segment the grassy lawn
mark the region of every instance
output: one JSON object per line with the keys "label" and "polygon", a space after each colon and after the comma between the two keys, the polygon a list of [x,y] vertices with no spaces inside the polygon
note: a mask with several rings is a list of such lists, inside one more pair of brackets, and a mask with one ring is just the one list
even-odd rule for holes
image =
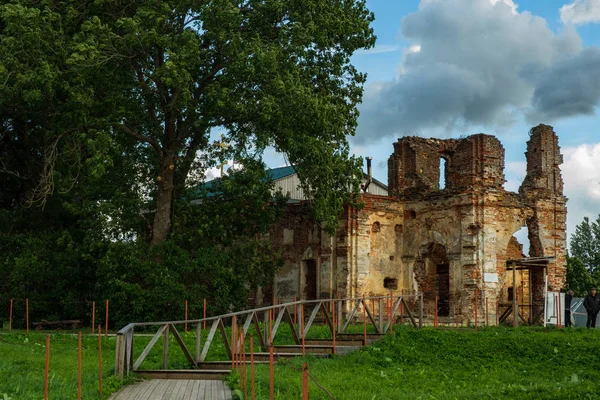
{"label": "grassy lawn", "polygon": [[[370,347],[347,356],[330,359],[300,358],[287,361],[292,367],[300,369],[303,361],[308,361],[310,374],[338,400],[415,399],[453,399],[476,398],[505,399],[593,399],[600,390],[600,332],[595,330],[573,329],[507,328],[455,331],[426,328],[420,331],[404,326],[394,326],[394,334]],[[0,399],[41,399],[43,395],[43,380],[46,334],[33,332],[28,336],[21,332],[12,334],[0,333]],[[52,333],[51,338],[50,397],[56,399],[77,399],[77,336],[71,333]],[[83,399],[98,399],[97,337],[83,336]],[[300,399],[301,373],[280,362],[275,370],[275,390],[277,399]],[[103,386],[104,398],[126,383],[113,377],[115,337],[103,338]],[[256,368],[257,399],[268,399],[268,367],[262,366]],[[170,341],[169,362],[171,368],[187,368],[188,363],[172,337]],[[160,339],[140,369],[159,369],[162,361],[162,342]],[[217,334],[207,360],[226,360],[225,346]],[[275,340],[276,344],[292,344],[292,335],[287,326],[282,326]],[[314,338],[327,338],[331,335],[326,327],[314,326],[308,336]],[[134,343],[136,357],[141,352],[152,336],[136,336]],[[310,399],[329,399],[327,395],[311,382]],[[195,333],[191,331],[182,335],[190,349],[194,349]],[[360,333],[362,326],[354,326],[349,329]],[[228,381],[237,382],[234,375]]]}
{"label": "grassy lawn", "polygon": [[[45,349],[46,333],[32,333],[28,336],[21,332],[15,332],[11,334],[0,334],[0,399],[43,399],[45,360]],[[51,337],[49,377],[49,397],[53,399],[77,399],[77,334],[56,334],[52,333]],[[82,342],[82,399],[99,399],[97,336],[84,335]],[[115,378],[112,374],[114,370],[115,342],[115,337],[102,337],[103,377],[103,393],[105,399],[112,392],[121,387],[123,383]]]}
{"label": "grassy lawn", "polygon": [[[428,399],[589,399],[596,398],[600,390],[600,332],[596,330],[572,329],[559,330],[536,328],[495,328],[461,331],[436,330],[429,328],[418,330],[405,327],[395,327],[393,335],[370,347],[344,357],[329,359],[306,358],[309,364],[309,373],[337,399],[365,400]],[[301,373],[279,363],[275,370],[275,399],[296,399],[301,397]],[[268,399],[268,366],[256,368],[257,399]],[[330,399],[311,382],[310,399]],[[287,361],[295,368],[301,368],[304,359]]]}
{"label": "grassy lawn", "polygon": [[[0,400],[34,399],[43,399],[46,335],[50,333],[51,339],[49,383],[49,393],[51,399],[77,399],[77,334],[72,332],[38,332],[33,331],[27,336],[24,331],[15,331],[11,334],[0,330]],[[83,335],[82,366],[83,384],[82,399],[98,399],[99,395],[97,339],[95,335]],[[107,398],[110,393],[118,390],[133,379],[124,382],[114,377],[115,343],[115,336],[102,336],[103,376],[103,398]],[[171,369],[190,368],[189,364],[174,338],[170,335],[169,346],[169,365]],[[139,369],[160,369],[162,365],[163,344],[160,338]],[[217,331],[206,360],[228,360],[222,336]],[[134,338],[134,357],[138,357],[150,340],[153,332],[149,331]],[[275,344],[293,344],[290,327],[281,325]],[[193,352],[195,348],[195,330],[191,329],[186,334],[180,329],[181,334],[188,348]],[[310,333],[313,338],[329,337],[329,330],[322,326],[315,326]],[[204,344],[209,329],[201,331]],[[257,340],[254,351],[260,351]],[[256,338],[256,333],[252,327],[250,331]]]}

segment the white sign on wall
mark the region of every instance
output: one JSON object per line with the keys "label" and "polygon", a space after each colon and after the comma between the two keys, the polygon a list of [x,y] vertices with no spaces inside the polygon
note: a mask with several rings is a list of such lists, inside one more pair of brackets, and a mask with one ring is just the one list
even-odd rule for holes
{"label": "white sign on wall", "polygon": [[483,274],[484,282],[489,283],[498,283],[498,273],[485,273]]}

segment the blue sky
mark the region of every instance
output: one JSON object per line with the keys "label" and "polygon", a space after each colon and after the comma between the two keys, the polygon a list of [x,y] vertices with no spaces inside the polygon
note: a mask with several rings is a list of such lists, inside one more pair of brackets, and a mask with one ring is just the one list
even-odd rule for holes
{"label": "blue sky", "polygon": [[[375,14],[374,30],[377,36],[376,48],[356,54],[351,61],[368,76],[357,136],[350,140],[355,154],[374,157],[374,176],[383,182],[387,181],[386,161],[392,151],[392,144],[399,136],[456,137],[482,132],[497,135],[506,149],[506,189],[516,190],[525,174],[525,152],[529,129],[539,123],[551,124],[557,133],[565,160],[562,169],[568,203],[568,235],[585,215],[594,218],[600,213],[600,49],[600,0],[401,0],[369,0],[367,5]],[[456,75],[448,74],[447,69],[456,70]]]}

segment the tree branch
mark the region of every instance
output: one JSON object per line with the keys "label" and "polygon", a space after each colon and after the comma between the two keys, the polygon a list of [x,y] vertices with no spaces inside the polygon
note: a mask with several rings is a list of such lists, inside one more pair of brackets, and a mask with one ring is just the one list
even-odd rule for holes
{"label": "tree branch", "polygon": [[147,143],[151,145],[162,160],[164,152],[159,143],[156,139],[143,135],[132,129],[124,125],[119,125],[120,129],[132,137],[139,141]]}

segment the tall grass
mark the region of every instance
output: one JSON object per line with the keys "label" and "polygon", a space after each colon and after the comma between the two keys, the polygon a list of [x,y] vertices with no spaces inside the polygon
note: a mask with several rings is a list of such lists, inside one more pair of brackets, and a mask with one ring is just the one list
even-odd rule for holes
{"label": "tall grass", "polygon": [[[593,399],[600,393],[600,332],[596,330],[523,328],[514,329],[502,328],[456,331],[427,328],[420,330],[404,327],[394,327],[394,334],[369,347],[347,356],[328,359],[309,358],[289,360],[285,364],[280,362],[275,369],[275,399],[296,399],[301,397],[301,364],[308,360],[310,374],[338,400],[421,399]],[[256,367],[257,399],[268,399],[269,381],[268,366]],[[310,388],[310,400],[330,398],[312,382]]]}

